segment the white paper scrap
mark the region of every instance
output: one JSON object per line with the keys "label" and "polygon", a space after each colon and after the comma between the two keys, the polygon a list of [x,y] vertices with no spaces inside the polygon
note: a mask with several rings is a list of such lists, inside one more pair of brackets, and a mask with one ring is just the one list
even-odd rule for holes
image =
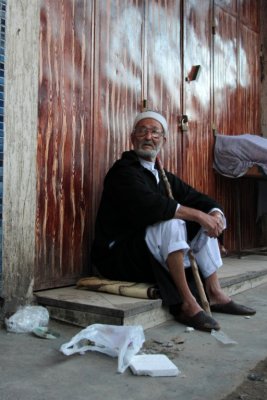
{"label": "white paper scrap", "polygon": [[152,377],[169,376],[177,376],[180,372],[176,366],[166,355],[162,354],[153,354],[149,355],[145,354],[143,355],[135,355],[132,359],[130,365],[131,371],[136,375],[147,375]]}

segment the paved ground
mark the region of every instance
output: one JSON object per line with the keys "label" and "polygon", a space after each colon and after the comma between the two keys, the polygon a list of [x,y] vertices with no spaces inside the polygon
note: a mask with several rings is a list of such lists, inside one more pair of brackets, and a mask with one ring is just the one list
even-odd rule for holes
{"label": "paved ground", "polygon": [[245,377],[243,382],[230,394],[223,400],[263,400],[267,398],[267,358],[263,361],[259,362],[255,368]]}
{"label": "paved ground", "polygon": [[0,400],[7,400],[71,400],[89,399],[94,400],[142,399],[165,400],[179,399],[194,400],[220,400],[235,389],[246,377],[249,371],[260,361],[267,357],[267,315],[266,311],[267,299],[266,293],[267,285],[265,284],[234,296],[236,300],[257,308],[257,314],[250,319],[219,314],[215,315],[222,326],[222,330],[231,338],[239,343],[231,346],[224,346],[208,333],[200,332],[185,333],[185,327],[172,321],[145,331],[146,340],[145,352],[161,352],[167,354],[182,372],[176,377],[164,377],[158,378],[134,376],[128,368],[123,374],[117,374],[117,359],[95,352],[88,352],[84,355],[65,356],[59,352],[60,345],[70,340],[73,335],[79,332],[79,328],[50,321],[50,327],[60,333],[60,338],[53,340],[40,339],[30,334],[22,334],[8,333],[4,328],[0,330]]}

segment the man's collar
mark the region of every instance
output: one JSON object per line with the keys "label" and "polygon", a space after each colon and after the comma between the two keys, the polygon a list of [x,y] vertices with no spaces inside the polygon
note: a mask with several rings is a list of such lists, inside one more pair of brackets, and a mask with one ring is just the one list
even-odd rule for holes
{"label": "man's collar", "polygon": [[141,164],[142,165],[146,168],[150,170],[154,170],[155,168],[155,162],[148,161],[140,157],[138,157]]}

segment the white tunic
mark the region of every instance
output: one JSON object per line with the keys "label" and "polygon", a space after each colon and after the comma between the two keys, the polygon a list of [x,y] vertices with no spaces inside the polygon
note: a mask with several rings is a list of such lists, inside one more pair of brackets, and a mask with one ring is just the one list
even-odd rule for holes
{"label": "white tunic", "polygon": [[[208,237],[202,227],[190,244],[187,238],[187,234],[185,221],[174,218],[170,220],[157,223],[151,226],[147,227],[145,239],[149,250],[161,265],[168,270],[168,267],[166,261],[169,254],[175,251],[183,250],[184,254],[184,262],[185,268],[190,266],[190,262],[187,254],[189,249],[191,248],[199,268],[205,278],[206,278],[218,270],[218,268],[222,266],[222,261],[217,239]],[[141,164],[155,175],[158,184],[159,182],[158,170],[155,167],[154,163],[140,159]],[[227,225],[224,217],[225,226]],[[216,209],[212,209],[210,212],[214,211]]]}

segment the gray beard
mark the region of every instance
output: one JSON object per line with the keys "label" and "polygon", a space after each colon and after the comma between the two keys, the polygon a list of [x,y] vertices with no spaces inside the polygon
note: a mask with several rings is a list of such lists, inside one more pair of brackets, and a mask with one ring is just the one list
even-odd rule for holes
{"label": "gray beard", "polygon": [[156,158],[156,157],[159,152],[159,150],[147,150],[139,149],[135,149],[135,152],[139,157],[144,158],[148,157],[155,158]]}

